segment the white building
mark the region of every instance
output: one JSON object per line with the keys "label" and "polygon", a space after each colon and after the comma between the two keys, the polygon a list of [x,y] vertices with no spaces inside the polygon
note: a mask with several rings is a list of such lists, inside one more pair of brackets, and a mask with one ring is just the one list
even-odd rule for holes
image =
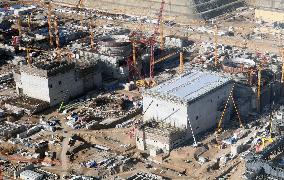
{"label": "white building", "polygon": [[26,170],[20,173],[20,179],[27,180],[39,180],[43,179],[43,174],[38,173],[31,170]]}
{"label": "white building", "polygon": [[102,80],[101,73],[96,70],[95,65],[81,69],[80,68],[76,68],[74,63],[71,63],[54,61],[46,64],[41,63],[30,66],[22,66],[19,72],[14,72],[14,77],[16,84],[16,89],[18,94],[41,100],[47,102],[52,106],[60,103],[63,101],[67,101],[71,98],[81,95],[84,93],[97,87],[98,89],[102,84]]}
{"label": "white building", "polygon": [[[233,85],[231,79],[209,72],[204,72],[194,71],[179,77],[173,79],[148,90],[143,93],[143,112],[145,112],[143,118],[145,122],[154,120],[158,122],[162,122],[171,126],[185,131],[185,137],[180,138],[186,140],[192,138],[192,131],[195,135],[197,134],[216,127]],[[143,150],[147,150],[147,142],[152,142],[148,137],[158,137],[147,135],[149,132],[140,133],[142,132],[136,134],[138,134],[137,147]],[[173,138],[175,142],[169,142],[168,148],[156,146],[156,148],[165,149],[167,150],[176,147],[177,143],[177,139]],[[229,118],[230,113],[226,112],[225,120]],[[157,145],[162,143],[158,143],[159,139],[153,139],[153,142],[157,142]],[[144,138],[140,136],[144,134]]]}

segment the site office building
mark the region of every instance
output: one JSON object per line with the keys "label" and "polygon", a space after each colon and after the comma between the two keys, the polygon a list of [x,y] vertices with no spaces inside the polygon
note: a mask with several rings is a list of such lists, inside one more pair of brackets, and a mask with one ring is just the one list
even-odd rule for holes
{"label": "site office building", "polygon": [[[162,137],[163,141],[159,141],[159,139],[151,137],[158,137],[141,130],[139,130],[136,137],[136,143],[139,150],[149,150],[154,147],[157,150],[161,150],[164,152],[168,152],[187,140],[192,140],[192,131],[195,135],[206,131],[207,130],[216,127],[233,86],[233,82],[231,79],[209,72],[193,71],[193,72],[185,74],[177,78],[173,79],[151,89],[147,90],[143,93],[143,111],[145,113],[143,118],[144,122],[156,120],[154,121],[162,122],[176,128],[184,130],[185,134],[181,135],[178,138],[174,137],[169,137],[167,141]],[[230,105],[225,115],[224,120],[225,121],[230,118],[231,105]]]}

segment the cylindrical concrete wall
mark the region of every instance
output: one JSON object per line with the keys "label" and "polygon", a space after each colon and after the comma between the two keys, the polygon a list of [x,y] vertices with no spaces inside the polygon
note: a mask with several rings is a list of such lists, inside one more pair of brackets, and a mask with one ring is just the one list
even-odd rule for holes
{"label": "cylindrical concrete wall", "polygon": [[[234,10],[239,7],[244,6],[244,0],[189,0],[165,0],[164,13],[166,19],[173,19],[184,22],[188,22],[188,20],[203,19],[209,19],[223,14]],[[104,10],[109,11],[107,12],[122,13],[143,16],[149,16],[156,17],[160,9],[161,5],[161,0],[95,0],[97,1],[89,0],[85,0],[84,5],[85,7]],[[76,5],[78,2],[78,0],[55,0],[55,2],[59,2],[71,4]]]}

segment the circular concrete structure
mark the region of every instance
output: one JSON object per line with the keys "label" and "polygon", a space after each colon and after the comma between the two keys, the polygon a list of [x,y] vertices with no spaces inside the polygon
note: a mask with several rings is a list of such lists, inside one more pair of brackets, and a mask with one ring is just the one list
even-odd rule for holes
{"label": "circular concrete structure", "polygon": [[[166,19],[177,20],[177,21],[182,20],[186,21],[196,19],[207,20],[223,14],[225,13],[234,11],[236,8],[240,7],[245,6],[245,0],[165,0],[164,13]],[[135,15],[144,16],[148,16],[157,17],[157,13],[159,12],[161,4],[161,0],[95,0],[85,0],[84,5],[85,7],[92,8],[100,10],[104,10],[113,13],[121,13]],[[56,2],[67,3],[75,6],[79,0],[53,0]]]}

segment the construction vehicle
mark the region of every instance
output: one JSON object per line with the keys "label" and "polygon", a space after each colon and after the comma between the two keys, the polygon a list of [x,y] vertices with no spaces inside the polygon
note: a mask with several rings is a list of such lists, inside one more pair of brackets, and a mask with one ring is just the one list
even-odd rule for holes
{"label": "construction vehicle", "polygon": [[273,117],[272,116],[273,111],[272,111],[269,118],[269,124],[268,126],[269,130],[269,134],[266,136],[262,136],[258,137],[260,136],[257,137],[258,139],[257,143],[255,149],[256,147],[256,152],[261,152],[265,147],[274,142],[274,140],[272,130]]}
{"label": "construction vehicle", "polygon": [[156,83],[155,82],[150,80],[142,79],[143,80],[138,80],[136,81],[136,85],[137,87],[141,87],[150,88],[156,85]]}

